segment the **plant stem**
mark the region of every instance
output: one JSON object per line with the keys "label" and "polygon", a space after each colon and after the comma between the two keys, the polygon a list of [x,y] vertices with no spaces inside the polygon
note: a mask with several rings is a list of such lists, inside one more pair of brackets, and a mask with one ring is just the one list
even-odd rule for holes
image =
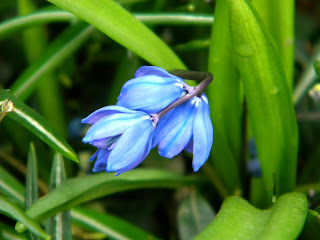
{"label": "plant stem", "polygon": [[[202,94],[205,89],[209,86],[213,79],[213,75],[211,73],[207,72],[200,72],[185,70],[175,70],[171,71],[168,71],[173,74],[174,74],[179,77],[187,79],[199,81],[201,79],[202,81],[195,87],[194,87],[193,91],[189,92],[184,96],[180,98],[153,116],[154,126],[156,126],[158,121],[162,117],[171,110],[185,102],[194,97]],[[190,87],[186,85],[189,89],[191,89]]]}

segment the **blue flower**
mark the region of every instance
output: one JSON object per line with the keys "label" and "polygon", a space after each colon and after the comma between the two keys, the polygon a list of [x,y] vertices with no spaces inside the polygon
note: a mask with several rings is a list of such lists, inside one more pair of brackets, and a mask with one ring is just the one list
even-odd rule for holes
{"label": "blue flower", "polygon": [[134,168],[142,162],[148,154],[151,148],[153,125],[150,115],[144,112],[132,110],[119,106],[108,106],[100,109],[91,114],[80,122],[94,125],[89,128],[82,142],[89,143],[98,148],[97,152],[88,160],[91,161],[97,158],[93,170],[95,172],[106,170],[108,172],[116,172],[116,175]]}
{"label": "blue flower", "polygon": [[157,113],[179,98],[184,91],[184,81],[180,78],[169,73],[163,69],[158,67],[150,66],[143,66],[138,69],[135,74],[135,78],[128,81],[123,86],[118,99],[117,105],[125,107],[131,109],[140,110],[152,114]]}
{"label": "blue flower", "polygon": [[177,155],[184,149],[192,153],[193,153],[193,169],[196,173],[208,158],[210,153],[213,141],[213,130],[210,118],[210,111],[207,98],[204,93],[199,97],[194,97],[186,102],[173,109],[161,118],[154,132],[152,147],[157,146],[159,154],[164,157],[171,158]]}

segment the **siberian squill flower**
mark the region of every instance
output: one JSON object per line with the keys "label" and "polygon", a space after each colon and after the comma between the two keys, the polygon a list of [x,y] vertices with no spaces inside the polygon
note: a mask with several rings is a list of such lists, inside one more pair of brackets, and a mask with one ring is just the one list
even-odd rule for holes
{"label": "siberian squill flower", "polygon": [[97,159],[93,168],[93,172],[96,172],[105,170],[108,172],[116,172],[116,175],[134,168],[142,162],[148,154],[151,148],[153,125],[150,115],[144,112],[132,110],[119,106],[108,106],[97,110],[81,121],[83,123],[92,124],[82,141],[88,143],[98,148],[98,149],[89,160],[90,161]]}
{"label": "siberian squill flower", "polygon": [[182,79],[176,76],[169,73],[163,69],[158,67],[150,66],[143,66],[138,69],[135,74],[135,78],[128,81],[123,86],[119,96],[116,105],[125,107],[131,109],[140,110],[144,111],[148,113],[154,114],[159,112],[170,104],[178,99],[184,91],[184,87],[185,83]]}
{"label": "siberian squill flower", "polygon": [[89,143],[99,149],[89,160],[97,159],[93,168],[94,172],[105,170],[109,172],[116,172],[116,175],[129,170],[141,163],[148,154],[151,148],[157,147],[160,155],[171,159],[185,149],[193,154],[193,171],[198,171],[208,158],[211,149],[213,138],[213,133],[208,100],[203,91],[212,80],[212,75],[205,73],[201,75],[207,78],[196,87],[190,87],[181,78],[169,73],[162,68],[149,66],[144,66],[137,70],[134,78],[125,83],[119,95],[117,105],[101,108],[84,119],[82,123],[92,124],[82,142]]}
{"label": "siberian squill flower", "polygon": [[152,147],[157,147],[160,155],[167,158],[171,158],[175,156],[185,149],[193,154],[193,160],[192,165],[195,172],[205,163],[210,153],[213,141],[213,130],[210,118],[210,110],[207,97],[203,92],[200,96],[196,96],[184,103],[171,110],[160,119],[153,135],[153,140]]}

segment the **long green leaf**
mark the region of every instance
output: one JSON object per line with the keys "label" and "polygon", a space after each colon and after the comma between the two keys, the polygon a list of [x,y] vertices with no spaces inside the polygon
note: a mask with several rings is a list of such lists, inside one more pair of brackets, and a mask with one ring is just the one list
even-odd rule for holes
{"label": "long green leaf", "polygon": [[228,8],[226,0],[218,0],[216,4],[215,13],[215,23],[212,30],[212,34],[210,46],[208,70],[214,75],[214,82],[208,88],[208,97],[211,104],[211,113],[213,121],[214,131],[214,144],[212,152],[212,159],[216,170],[223,182],[227,187],[229,194],[232,194],[240,189],[241,185],[239,166],[241,136],[240,138],[241,128],[241,113],[242,109],[241,105],[240,88],[240,80],[233,53],[230,38],[229,28],[227,28],[229,20],[228,17]]}
{"label": "long green leaf", "polygon": [[221,208],[214,221],[201,233],[193,240],[225,239],[232,240],[254,240],[258,239],[263,240],[272,240],[276,239],[287,240],[297,239],[303,227],[307,217],[308,211],[308,202],[306,196],[300,193],[290,193],[280,197],[270,210],[260,210],[252,206],[240,197],[231,197],[225,200]]}
{"label": "long green leaf", "polygon": [[13,94],[24,100],[28,97],[36,85],[37,81],[46,73],[52,70],[60,64],[86,41],[94,29],[83,22],[79,22],[71,26],[60,35],[53,43],[49,45],[46,51],[39,60],[34,63],[28,67],[14,83],[10,88]]}
{"label": "long green leaf", "polygon": [[253,0],[252,2],[262,18],[266,26],[269,30],[278,47],[282,61],[288,84],[288,85],[291,90],[293,86],[294,70],[294,28],[295,0],[267,0],[269,1],[261,0]]}
{"label": "long green leaf", "polygon": [[194,237],[204,230],[203,229],[211,223],[215,216],[215,214],[208,202],[199,194],[195,191],[191,191],[189,195],[185,198],[179,207],[178,212],[178,217],[179,235],[181,240],[188,240]]}
{"label": "long green leaf", "polygon": [[[185,177],[181,175],[160,170],[144,169],[139,169],[135,170],[132,170],[119,176],[115,176],[111,173],[101,173],[88,176],[70,179],[64,182],[57,188],[53,190],[38,201],[27,210],[27,214],[33,218],[42,221],[55,214],[80,203],[100,197],[120,192],[131,190],[151,188],[163,188],[172,189],[195,182],[196,178]],[[16,227],[21,230],[25,227],[21,224]]]}
{"label": "long green leaf", "polygon": [[20,205],[18,206],[22,208],[24,205],[24,201],[25,191],[23,185],[13,176],[3,168],[0,165],[0,193],[7,197],[8,198],[12,198]]}
{"label": "long green leaf", "polygon": [[298,136],[294,110],[289,89],[286,80],[279,53],[274,42],[262,23],[260,18],[250,2],[245,0],[237,0],[239,1],[228,0],[229,14],[229,22],[232,44],[236,54],[236,60],[244,88],[244,91],[248,106],[249,115],[255,139],[262,171],[263,179],[267,194],[265,198],[271,200],[273,192],[273,174],[275,173],[278,180],[276,184],[280,194],[293,190],[295,186],[297,161],[297,150]]}
{"label": "long green leaf", "polygon": [[75,1],[71,0],[48,0],[59,7],[72,13],[81,19],[89,23],[125,47],[129,49],[152,64],[167,69],[171,69],[175,68],[180,69],[185,69],[185,66],[169,47],[149,29],[135,18],[135,17],[115,2],[111,0],[102,0],[98,1],[84,0],[79,0]]}
{"label": "long green leaf", "polygon": [[134,239],[145,240],[156,240],[156,238],[131,224],[114,216],[107,214],[102,213],[92,210],[81,207],[74,207],[71,211],[72,220],[75,224],[87,229],[96,231],[104,233],[109,237],[113,239],[124,240]]}
{"label": "long green leaf", "polygon": [[31,231],[38,236],[44,239],[51,239],[51,237],[41,228],[39,224],[25,214],[22,209],[21,209],[17,206],[13,204],[8,200],[2,196],[0,194],[0,212],[1,212],[7,215],[12,218],[21,222]]}
{"label": "long green leaf", "polygon": [[60,153],[73,161],[78,162],[78,159],[76,154],[69,144],[58,134],[54,131],[50,124],[37,113],[14,96],[10,94],[10,90],[0,90],[0,105],[2,105],[2,110],[0,113],[0,118],[6,116],[12,119],[30,131],[54,149]]}
{"label": "long green leaf", "polygon": [[26,179],[26,185],[25,190],[26,188],[25,199],[25,209],[28,209],[33,203],[37,201],[38,197],[38,187],[37,182],[38,178],[37,171],[37,161],[34,144],[32,143],[31,142],[28,158],[27,170]]}
{"label": "long green leaf", "polygon": [[[48,233],[52,236],[54,240],[67,240],[72,239],[71,224],[71,219],[70,212],[71,211],[67,210],[65,212],[59,213],[53,217],[48,220],[47,223],[46,229]],[[55,154],[54,160],[52,166],[51,174],[50,179],[50,190],[52,190],[60,186],[62,182],[66,181],[66,176],[64,164],[62,156],[59,154]]]}
{"label": "long green leaf", "polygon": [[[3,39],[9,36],[15,32],[32,26],[56,22],[66,22],[71,21],[77,19],[77,17],[71,13],[60,9],[46,10],[48,9],[43,9],[38,11],[24,16],[14,17],[1,23],[0,24],[0,39]],[[137,19],[146,24],[169,25],[201,25],[210,26],[214,22],[214,18],[210,15],[206,14],[174,13],[132,13]]]}

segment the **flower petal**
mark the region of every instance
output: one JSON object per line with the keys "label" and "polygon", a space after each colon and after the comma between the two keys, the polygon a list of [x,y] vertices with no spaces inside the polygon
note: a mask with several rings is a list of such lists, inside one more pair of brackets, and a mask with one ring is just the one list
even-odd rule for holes
{"label": "flower petal", "polygon": [[88,143],[86,142],[91,142],[97,140],[106,138],[119,135],[121,134],[131,126],[135,124],[140,121],[142,121],[146,119],[150,119],[149,115],[143,112],[137,112],[136,114],[120,113],[112,114],[100,119],[100,120],[96,122],[91,126],[87,132],[85,137],[83,138],[83,142]]}
{"label": "flower petal", "polygon": [[169,73],[165,70],[159,67],[153,66],[141,66],[136,72],[134,76],[135,76],[135,78],[151,75],[154,75],[162,77],[178,79],[182,82],[184,82],[183,79],[180,78],[174,75]]}
{"label": "flower petal", "polygon": [[193,127],[193,168],[194,172],[198,171],[199,169],[205,162],[208,158],[210,153],[213,141],[213,129],[210,117],[210,109],[208,103],[207,97],[203,94],[202,94],[195,116]]}
{"label": "flower petal", "polygon": [[113,143],[119,139],[120,135],[117,136],[109,137],[97,140],[90,141],[89,143],[93,146],[99,148],[106,149],[112,145]]}
{"label": "flower petal", "polygon": [[179,98],[183,92],[183,84],[174,79],[165,78],[151,75],[152,76],[147,76],[133,79],[129,81],[124,85],[118,98],[117,105],[132,109],[144,111],[150,113],[157,113]]}
{"label": "flower petal", "polygon": [[187,107],[184,112],[186,113],[184,120],[174,126],[164,137],[158,144],[158,151],[160,155],[168,158],[172,158],[181,152],[192,138],[193,128],[193,122],[195,113],[195,109],[196,98],[192,98],[187,103],[186,101]]}
{"label": "flower petal", "polygon": [[126,130],[117,142],[116,145],[109,156],[107,168],[107,172],[112,172],[116,171],[116,175],[129,170],[135,167],[141,163],[150,151],[151,147],[151,142],[153,127],[152,120],[144,120],[132,126]]}
{"label": "flower petal", "polygon": [[98,153],[97,159],[92,170],[94,172],[106,171],[107,163],[108,158],[110,154],[110,151],[106,149],[99,149],[100,151]]}
{"label": "flower petal", "polygon": [[188,103],[183,103],[170,111],[161,118],[158,123],[154,131],[153,135],[152,148],[156,147],[161,140],[177,125],[178,125],[183,121],[185,120],[188,115],[188,112],[192,109],[192,105]]}
{"label": "flower petal", "polygon": [[92,124],[104,117],[115,113],[130,113],[134,114],[138,111],[136,111],[125,108],[121,106],[111,105],[113,106],[109,106],[103,107],[90,114],[89,116],[81,120],[81,124],[82,123]]}

